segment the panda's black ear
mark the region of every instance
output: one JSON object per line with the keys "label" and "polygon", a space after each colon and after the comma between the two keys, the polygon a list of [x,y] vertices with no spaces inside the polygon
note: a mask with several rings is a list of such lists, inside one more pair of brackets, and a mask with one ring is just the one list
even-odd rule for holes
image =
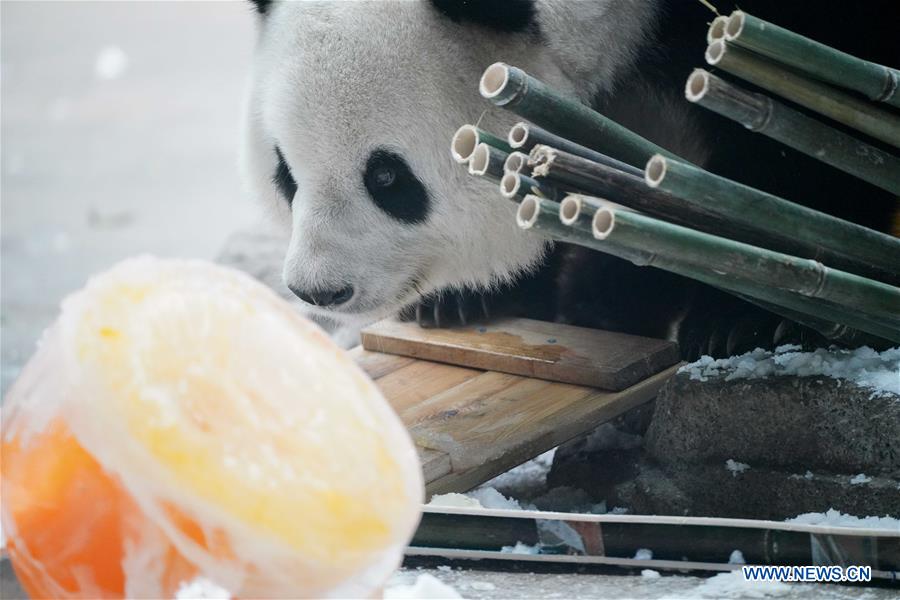
{"label": "panda's black ear", "polygon": [[497,31],[506,32],[519,32],[529,30],[535,23],[535,0],[431,0],[432,5],[440,12],[455,22],[465,22],[478,24]]}
{"label": "panda's black ear", "polygon": [[251,4],[253,4],[255,9],[258,14],[265,15],[272,4],[273,0],[249,0]]}

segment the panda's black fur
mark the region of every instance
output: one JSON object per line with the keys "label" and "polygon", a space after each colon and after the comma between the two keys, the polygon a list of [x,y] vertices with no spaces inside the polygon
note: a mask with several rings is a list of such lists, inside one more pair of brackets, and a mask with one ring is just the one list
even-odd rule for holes
{"label": "panda's black fur", "polygon": [[[826,343],[818,334],[713,288],[654,268],[638,267],[626,261],[575,246],[558,244],[540,271],[488,299],[494,313],[510,313],[653,337],[675,337],[686,360],[707,354],[718,357],[789,342],[810,345]],[[704,143],[716,148],[706,166],[707,170],[881,231],[891,231],[898,206],[897,197],[765,137],[745,131],[742,127],[696,106],[695,111]],[[640,97],[650,111],[665,96],[681,100],[687,74],[702,63],[709,9],[695,0],[665,0],[654,43],[644,44],[644,51],[632,69],[633,83],[620,84],[614,97],[598,97],[593,107],[649,138],[654,138],[641,121],[629,118],[630,104]],[[773,0],[750,0],[739,4],[741,9],[861,57],[885,64],[896,63],[900,57],[898,26],[900,22],[900,3],[891,1],[798,3]],[[454,321],[458,303],[472,303],[464,294],[447,294],[419,308],[418,318],[426,327]],[[468,3],[435,1],[438,6],[453,4],[452,16],[458,20]],[[716,2],[719,11],[726,14],[739,7],[731,2]],[[468,14],[473,23],[486,13],[484,8]],[[490,16],[479,23],[490,27],[494,19]]]}
{"label": "panda's black fur", "polygon": [[[509,314],[678,340],[685,359],[704,354],[723,356],[786,342],[825,343],[818,335],[708,286],[653,268],[636,266],[610,256],[558,243],[539,268],[490,294],[452,291],[430,295],[402,312],[425,326],[446,325],[492,315]],[[707,24],[714,15],[698,0],[656,0],[660,6],[656,29],[640,46],[639,56],[627,70],[618,73],[614,93],[600,93],[593,99],[594,108],[661,145],[680,135],[691,137],[691,143],[705,153],[704,167],[713,172],[878,230],[890,232],[896,225],[898,198],[698,107],[690,105],[683,99],[684,82],[693,68],[703,65]],[[781,0],[748,0],[740,2],[713,0],[720,13],[729,14],[735,7],[866,59],[895,66],[900,60],[900,3],[895,0],[792,2]],[[503,35],[527,34],[539,45],[542,33],[532,0],[430,0],[433,10],[460,27],[486,28]],[[297,189],[281,156],[273,179],[289,200]],[[686,112],[692,127],[679,132],[683,119],[664,125],[668,108],[677,105]],[[256,0],[255,6],[265,20],[273,8],[268,0]],[[418,215],[407,222],[415,228]]]}

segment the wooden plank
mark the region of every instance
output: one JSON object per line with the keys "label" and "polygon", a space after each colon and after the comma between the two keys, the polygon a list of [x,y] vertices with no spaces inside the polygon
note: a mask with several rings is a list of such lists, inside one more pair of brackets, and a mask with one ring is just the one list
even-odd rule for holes
{"label": "wooden plank", "polygon": [[431,397],[479,375],[481,371],[427,361],[412,361],[411,363],[388,374],[376,381],[377,386],[394,409],[403,419],[403,415],[406,410],[421,403]]}
{"label": "wooden plank", "polygon": [[402,356],[368,351],[361,346],[357,346],[348,351],[349,356],[373,379],[376,380],[412,363],[414,359]]}
{"label": "wooden plank", "polygon": [[636,406],[654,398],[661,387],[677,370],[677,364],[621,392],[592,391],[563,384],[545,384],[542,388],[531,381],[511,386],[493,398],[480,409],[462,411],[452,419],[433,419],[417,423],[411,429],[414,438],[430,447],[438,446],[450,455],[452,472],[425,483],[428,494],[466,491],[553,447],[588,431]]}
{"label": "wooden plank", "polygon": [[362,331],[362,344],[365,349],[470,367],[617,391],[622,390],[678,362],[677,345],[667,341],[526,319],[505,319],[486,325],[444,329],[423,329],[416,324],[387,320],[374,324]]}

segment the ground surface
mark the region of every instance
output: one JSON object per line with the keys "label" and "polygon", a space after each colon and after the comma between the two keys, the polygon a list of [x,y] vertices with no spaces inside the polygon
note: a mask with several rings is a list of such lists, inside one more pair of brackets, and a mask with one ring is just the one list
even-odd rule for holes
{"label": "ground surface", "polygon": [[[236,171],[241,103],[253,40],[252,18],[246,3],[74,2],[2,2],[2,170],[0,228],[2,232],[2,388],[4,393],[33,349],[42,330],[52,321],[62,296],[82,285],[88,275],[132,254],[150,252],[165,256],[215,257],[227,234],[259,218],[254,209],[241,195]],[[601,575],[540,575],[432,570],[433,574],[471,598],[542,597],[546,598],[695,597],[702,580],[685,577],[654,579]],[[890,591],[808,587],[792,590],[803,598],[888,598]],[[21,596],[5,560],[0,567],[0,598]],[[394,584],[412,581],[418,571],[402,571]]]}

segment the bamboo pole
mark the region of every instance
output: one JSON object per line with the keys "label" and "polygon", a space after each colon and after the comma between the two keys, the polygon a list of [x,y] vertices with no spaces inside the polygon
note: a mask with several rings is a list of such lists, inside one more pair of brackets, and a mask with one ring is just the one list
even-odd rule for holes
{"label": "bamboo pole", "polygon": [[507,171],[500,181],[500,192],[503,197],[518,201],[530,194],[556,201],[558,201],[563,197],[563,193],[546,181],[537,180],[521,173]]}
{"label": "bamboo pole", "polygon": [[882,102],[900,108],[900,94],[897,89],[900,84],[900,71],[855,57],[740,11],[736,11],[731,14],[725,27],[725,40],[789,66],[811,77],[842,87],[858,91],[872,100]]}
{"label": "bamboo pole", "polygon": [[[897,288],[828,269],[811,261],[805,261],[695,231],[638,214],[610,207],[596,210],[589,233],[581,219],[571,228],[559,222],[560,204],[527,195],[517,211],[517,222],[522,229],[537,231],[545,237],[584,246],[620,257],[640,266],[652,266],[700,281],[738,295],[745,296],[816,318],[843,324],[895,343],[900,343],[900,322],[884,317],[880,310],[883,300],[894,306],[900,299],[900,292]],[[866,308],[879,308],[879,315],[868,314],[855,300],[848,305],[836,305],[822,296],[833,296],[837,290],[854,298],[861,294],[868,297],[868,291],[861,290],[869,284],[882,289],[866,302]],[[710,264],[713,256],[725,256],[726,263]],[[817,285],[810,283],[824,273]],[[806,265],[794,268],[795,261]],[[812,291],[813,296],[803,295]]]}
{"label": "bamboo pole", "polygon": [[460,127],[455,133],[451,141],[451,157],[458,163],[463,164],[467,164],[479,143],[486,143],[502,151],[507,153],[512,151],[504,140],[470,124],[467,124]]}
{"label": "bamboo pole", "polygon": [[657,153],[672,155],[665,150],[576,100],[564,96],[522,70],[499,62],[487,67],[480,81],[479,89],[482,96],[496,105],[510,110],[521,117],[564,137],[599,152],[612,155],[633,166],[642,166],[651,155]]}
{"label": "bamboo pole", "polygon": [[[774,289],[797,294],[803,298],[787,308],[815,316],[825,303],[830,303],[841,315],[837,321],[882,337],[889,335],[891,340],[900,342],[900,288],[829,268],[816,261],[801,259],[696,231],[632,212],[603,208],[594,213],[593,233],[596,240],[614,240],[623,245],[653,253],[652,264],[665,268],[680,264],[722,280],[715,284],[725,289],[777,304],[782,304],[778,296],[770,297],[769,290]],[[753,293],[743,291],[729,279],[737,281]],[[856,326],[856,315],[865,320],[864,327]],[[804,301],[809,298],[820,300],[811,306]],[[877,331],[871,330],[873,323],[884,325]]]}
{"label": "bamboo pole", "polygon": [[705,54],[707,63],[720,68],[757,86],[891,145],[900,148],[900,116],[869,102],[860,99],[835,87],[806,78],[784,68],[779,64],[738,46],[720,39],[710,44]]}
{"label": "bamboo pole", "polygon": [[475,148],[469,161],[468,168],[470,174],[478,176],[488,176],[491,178],[499,180],[504,174],[504,165],[507,158],[508,154],[484,142],[480,142]]}
{"label": "bamboo pole", "polygon": [[759,229],[771,243],[766,246],[806,258],[813,258],[840,269],[876,278],[897,285],[900,281],[900,239],[870,229],[786,200],[708,172],[691,165],[657,155],[649,161],[645,170],[645,182],[652,188],[666,192],[719,217],[727,223],[749,229]]}
{"label": "bamboo pole", "polygon": [[[804,258],[822,259],[827,251],[799,240],[794,236],[771,231],[755,217],[756,213],[751,209],[737,210],[730,207],[745,207],[749,200],[743,204],[729,196],[715,196],[712,200],[691,194],[678,195],[662,189],[648,186],[645,180],[558,150],[544,146],[535,146],[529,158],[534,165],[533,174],[537,180],[545,179],[560,188],[577,191],[591,196],[607,198],[635,210],[695,229]],[[862,260],[827,252],[830,266],[872,276],[890,283],[900,283],[900,273],[877,268]],[[876,233],[864,228],[866,234]]]}
{"label": "bamboo pole", "polygon": [[721,79],[701,69],[696,69],[688,79],[685,92],[686,98],[691,101],[740,123],[751,130],[763,134],[830,165],[896,194],[900,194],[900,159],[877,148],[823,124],[761,94],[748,92]]}
{"label": "bamboo pole", "polygon": [[[743,300],[816,331],[832,341],[848,344],[865,345],[877,345],[880,338],[872,338],[868,334],[842,324],[806,314],[741,294],[736,294]],[[593,236],[593,217],[597,211],[605,208],[624,210],[624,207],[619,207],[605,200],[582,195],[570,194],[560,203],[559,212],[560,223],[577,228]],[[645,257],[638,257],[642,264],[649,264],[653,259]],[[711,285],[716,284],[710,278],[703,281]],[[795,300],[789,298],[786,302],[791,303]],[[694,278],[698,278],[700,274],[695,274]]]}
{"label": "bamboo pole", "polygon": [[514,151],[509,154],[503,167],[505,172],[511,172],[518,173],[523,171],[527,165],[528,160],[528,156],[525,152]]}
{"label": "bamboo pole", "polygon": [[583,220],[588,223],[597,210],[611,203],[605,200],[598,198],[581,194],[568,194],[560,203],[560,208],[559,212],[560,220],[564,225],[571,226],[575,225],[579,220]]}
{"label": "bamboo pole", "polygon": [[641,169],[575,143],[529,123],[519,122],[510,129],[508,140],[510,147],[525,152],[529,152],[537,145],[546,145],[631,174],[641,177],[642,173]]}
{"label": "bamboo pole", "polygon": [[711,23],[707,33],[707,43],[710,44],[717,40],[724,38],[725,34],[725,28],[728,20],[728,16],[720,15],[715,18]]}

